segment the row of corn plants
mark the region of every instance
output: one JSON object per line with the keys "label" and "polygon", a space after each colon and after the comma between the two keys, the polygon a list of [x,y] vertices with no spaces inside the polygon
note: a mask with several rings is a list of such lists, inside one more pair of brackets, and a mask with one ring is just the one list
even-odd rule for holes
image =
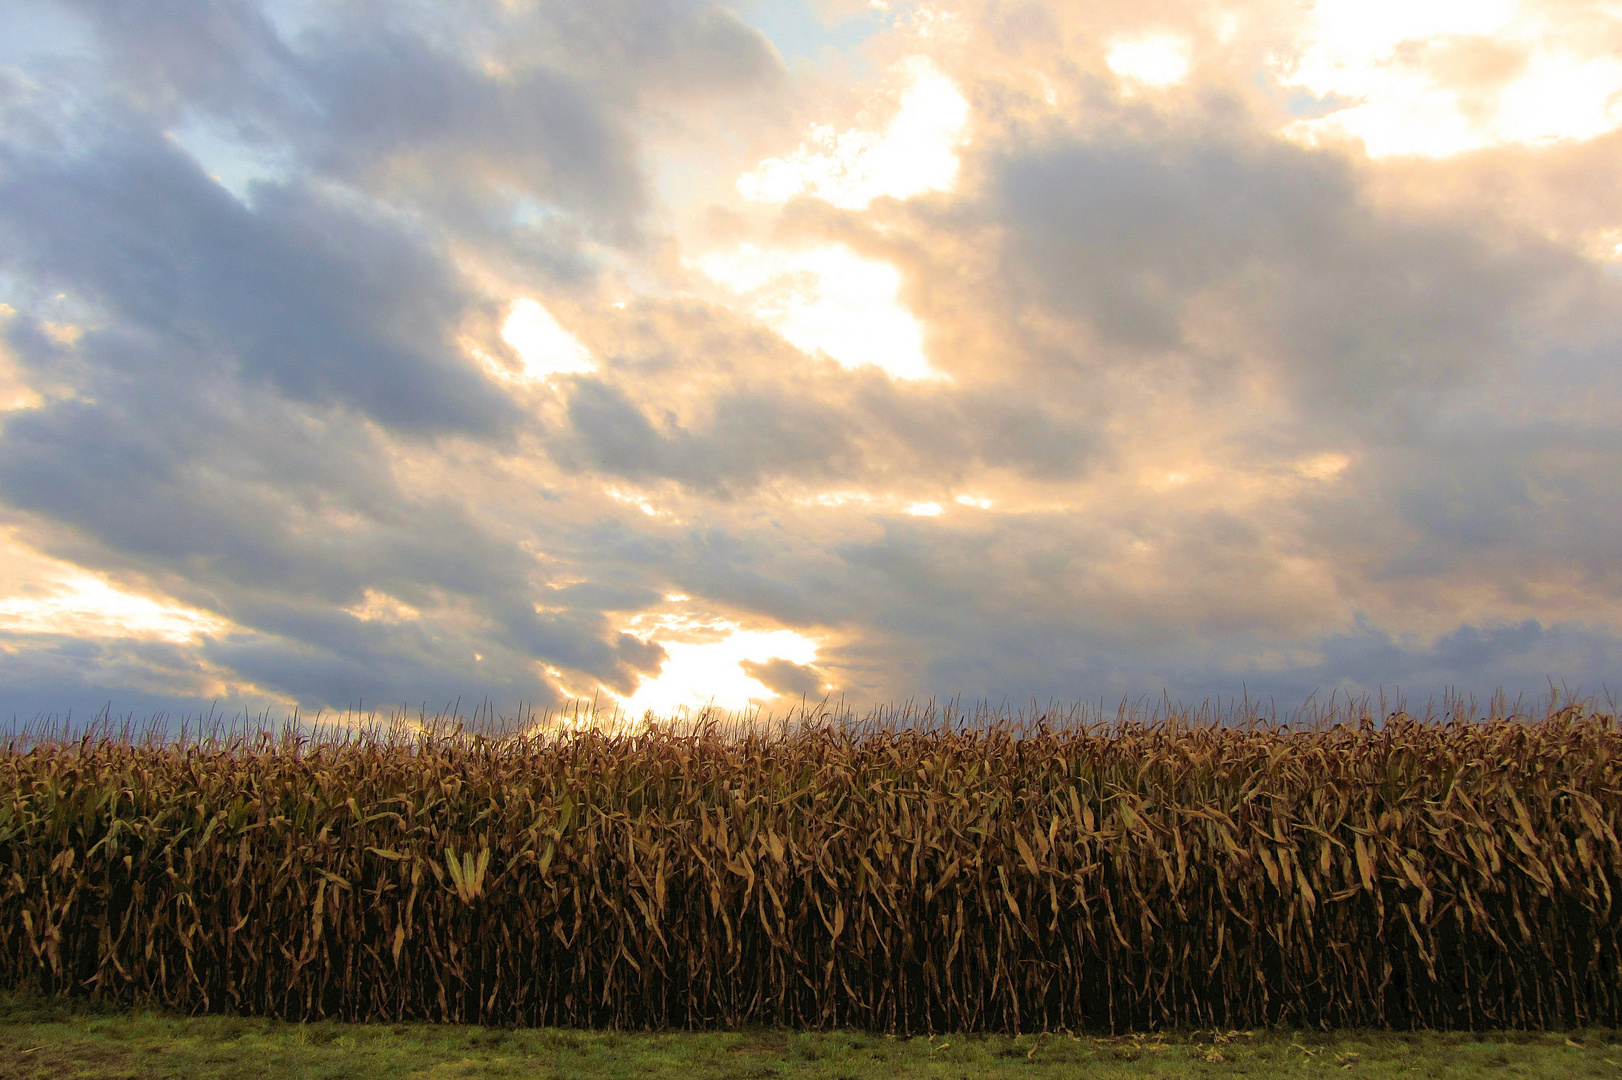
{"label": "row of corn plants", "polygon": [[892,1032],[1288,1025],[1498,1027],[1621,1024],[1622,733],[1613,717],[1575,706],[1535,720],[1425,722],[1402,716],[1309,730],[1185,723],[907,729],[815,725],[790,731],[483,738],[458,735],[320,742],[283,735],[179,745],[96,738],[13,743],[0,751],[0,986],[285,1017],[642,1027],[851,1026]]}

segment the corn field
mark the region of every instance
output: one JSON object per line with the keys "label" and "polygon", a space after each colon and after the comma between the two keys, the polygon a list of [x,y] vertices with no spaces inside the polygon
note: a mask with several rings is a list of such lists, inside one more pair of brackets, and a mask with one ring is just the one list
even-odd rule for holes
{"label": "corn field", "polygon": [[178,744],[89,736],[74,741],[13,738],[0,754],[0,986],[283,1017],[620,1027],[845,1026],[893,1032],[1295,1025],[1486,1028],[1622,1024],[1622,911],[1613,898],[1622,873],[1622,734],[1614,717],[1575,705],[1536,719],[1418,721],[1404,715],[1308,728],[1196,723],[1174,714],[1152,723],[826,724],[722,734],[712,728],[494,738],[451,734],[333,740],[263,735]]}

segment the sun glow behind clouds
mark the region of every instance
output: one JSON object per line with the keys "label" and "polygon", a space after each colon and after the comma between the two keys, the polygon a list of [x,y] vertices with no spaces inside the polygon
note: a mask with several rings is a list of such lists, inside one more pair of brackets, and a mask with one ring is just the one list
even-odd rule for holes
{"label": "sun glow behind clouds", "polygon": [[127,592],[73,565],[43,556],[0,533],[0,558],[5,568],[0,574],[0,592],[7,594],[0,601],[0,631],[105,638],[143,638],[182,643],[201,635],[219,633],[227,627],[225,621],[207,613]]}
{"label": "sun glow behind clouds", "polygon": [[1319,0],[1313,11],[1303,49],[1291,62],[1279,65],[1282,81],[1325,99],[1343,99],[1352,103],[1325,116],[1289,124],[1284,134],[1309,144],[1359,138],[1372,156],[1407,155],[1441,156],[1496,145],[1591,138],[1622,126],[1622,61],[1597,44],[1615,35],[1622,8],[1576,8],[1562,21],[1557,10],[1506,0],[1456,0],[1416,4],[1405,0]]}
{"label": "sun glow behind clouds", "polygon": [[342,609],[347,613],[362,621],[395,624],[417,620],[421,613],[415,608],[387,594],[366,588],[361,602]]}
{"label": "sun glow behind clouds", "polygon": [[502,339],[518,353],[524,366],[524,376],[538,380],[553,375],[590,373],[596,368],[586,347],[564,329],[544,307],[535,300],[526,298],[515,302],[502,328]]}
{"label": "sun glow behind clouds", "polygon": [[854,128],[838,134],[831,125],[814,126],[800,147],[787,157],[767,159],[737,179],[737,191],[752,202],[783,203],[806,194],[845,209],[863,209],[879,196],[905,199],[931,191],[949,191],[957,181],[959,163],[956,151],[962,143],[970,112],[968,103],[954,83],[924,57],[912,57],[897,67],[908,82],[894,117],[882,133]]}
{"label": "sun glow behind clouds", "polygon": [[645,617],[633,623],[633,631],[644,630],[665,649],[667,655],[657,675],[643,680],[632,695],[619,700],[625,715],[637,720],[650,711],[657,717],[668,717],[684,711],[693,712],[709,706],[728,711],[742,710],[776,697],[777,693],[745,672],[742,664],[786,660],[798,666],[815,662],[818,646],[814,641],[792,630],[746,630],[729,621],[697,622],[672,616],[656,617],[652,629],[640,624],[650,621]]}
{"label": "sun glow behind clouds", "polygon": [[704,274],[736,293],[754,315],[808,354],[822,351],[848,369],[871,364],[902,380],[937,377],[924,353],[922,329],[917,319],[898,302],[901,273],[888,263],[862,257],[842,244],[797,251],[766,251],[747,243],[728,254],[710,254],[697,262]]}
{"label": "sun glow behind clouds", "polygon": [[1163,87],[1179,83],[1186,78],[1190,67],[1189,44],[1186,39],[1172,34],[1161,33],[1141,37],[1117,39],[1112,42],[1106,54],[1106,63],[1115,74],[1130,83],[1136,83],[1151,87]]}

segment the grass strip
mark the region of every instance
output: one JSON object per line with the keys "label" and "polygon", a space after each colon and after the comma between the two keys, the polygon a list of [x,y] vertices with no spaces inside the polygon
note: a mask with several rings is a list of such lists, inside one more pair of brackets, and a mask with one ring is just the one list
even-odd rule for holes
{"label": "grass strip", "polygon": [[153,1010],[125,1010],[15,995],[0,1000],[0,1077],[20,1080],[86,1078],[296,1078],[354,1080],[451,1077],[690,1080],[933,1080],[1074,1078],[1346,1076],[1384,1078],[1622,1077],[1622,1031],[1456,1033],[1372,1031],[1182,1031],[1110,1037],[1061,1033],[900,1038],[852,1031],[624,1032],[412,1024],[293,1023],[234,1016],[185,1017]]}

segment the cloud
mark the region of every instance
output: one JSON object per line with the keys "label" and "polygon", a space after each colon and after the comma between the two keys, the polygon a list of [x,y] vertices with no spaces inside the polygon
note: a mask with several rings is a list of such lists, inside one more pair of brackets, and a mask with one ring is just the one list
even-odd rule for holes
{"label": "cloud", "polygon": [[595,370],[589,351],[576,339],[560,326],[552,315],[536,301],[524,298],[514,304],[502,327],[502,339],[518,352],[525,378],[543,379],[553,375],[586,374]]}
{"label": "cloud", "polygon": [[902,278],[893,265],[863,258],[845,247],[829,246],[804,251],[765,253],[747,244],[732,253],[706,255],[699,263],[706,274],[738,293],[750,296],[753,313],[802,351],[825,353],[845,367],[874,366],[897,378],[914,379],[936,376],[924,352],[922,329],[917,320],[896,301]]}
{"label": "cloud", "polygon": [[1523,346],[1522,334],[1568,297],[1580,300],[1592,268],[1530,236],[1498,234],[1450,215],[1420,215],[1370,207],[1349,164],[1335,157],[1202,127],[1145,138],[1126,130],[1040,147],[1006,161],[1000,180],[1000,198],[1015,241],[1012,266],[1056,310],[1081,320],[1108,344],[1149,351],[1200,349],[1206,304],[1220,305],[1221,332],[1241,338],[1235,343],[1331,409],[1458,385]]}
{"label": "cloud", "polygon": [[929,192],[950,190],[957,180],[959,165],[956,153],[970,116],[969,105],[955,85],[925,56],[913,56],[898,64],[896,71],[907,83],[896,95],[895,113],[880,132],[859,128],[838,132],[826,125],[812,127],[808,140],[789,156],[764,159],[755,170],[741,175],[735,184],[746,200],[779,204],[804,195],[821,199],[843,209],[863,209],[878,197],[903,199]]}
{"label": "cloud", "polygon": [[1584,8],[1373,10],[1355,38],[1326,36],[1335,5],[1316,8],[947,3],[860,19],[860,45],[830,31],[785,64],[745,10],[700,3],[215,4],[164,0],[137,16],[104,4],[50,3],[0,64],[0,520],[21,570],[0,578],[0,686],[18,712],[113,709],[441,707],[455,701],[554,707],[578,695],[626,708],[780,707],[804,695],[1046,697],[1207,694],[1540,689],[1547,675],[1589,687],[1617,683],[1622,376],[1622,205],[1611,182],[1622,146],[1595,87],[1574,94],[1571,124],[1538,103],[1551,62],[1604,75],[1610,23]]}
{"label": "cloud", "polygon": [[0,708],[0,723],[21,725],[46,716],[83,723],[106,708],[114,721],[131,718],[140,723],[164,715],[176,719],[204,714],[213,708],[219,716],[244,720],[287,715],[289,702],[260,692],[206,662],[191,651],[175,644],[116,639],[0,633],[0,695],[6,704]]}
{"label": "cloud", "polygon": [[261,205],[251,212],[210,182],[184,155],[163,143],[103,146],[92,158],[14,161],[0,182],[0,226],[13,246],[12,265],[38,288],[68,288],[109,331],[92,333],[82,348],[96,354],[98,371],[149,372],[156,342],[168,355],[158,361],[172,370],[186,362],[234,367],[241,376],[314,404],[345,404],[404,431],[491,430],[515,421],[512,408],[456,349],[450,332],[469,298],[433,249],[301,187],[265,191]]}
{"label": "cloud", "polygon": [[835,412],[809,407],[790,398],[738,392],[713,402],[713,414],[703,431],[693,432],[674,422],[660,429],[620,389],[604,383],[582,380],[570,399],[569,416],[576,439],[563,449],[561,459],[579,468],[611,473],[633,479],[676,479],[691,487],[719,492],[752,487],[767,476],[795,472],[817,475],[826,472],[848,448],[847,419]]}
{"label": "cloud", "polygon": [[788,628],[766,631],[744,629],[728,621],[677,616],[639,618],[638,628],[656,637],[661,661],[656,676],[643,682],[618,705],[625,715],[637,720],[647,715],[670,716],[704,710],[743,711],[771,703],[778,697],[797,697],[823,684],[811,663],[819,648],[815,641]]}
{"label": "cloud", "polygon": [[[631,130],[645,94],[667,102],[771,86],[779,69],[762,37],[719,8],[676,4],[660,9],[466,7],[448,23],[428,13],[168,3],[133,21],[100,5],[59,5],[93,64],[49,50],[8,71],[14,137],[0,151],[0,228],[8,242],[7,354],[24,408],[5,419],[0,494],[36,544],[86,567],[158,583],[190,605],[181,668],[149,658],[158,602],[100,597],[100,664],[106,684],[138,699],[207,694],[185,665],[236,681],[262,701],[320,706],[489,692],[506,701],[557,702],[564,683],[629,690],[660,659],[658,648],[617,632],[611,608],[659,595],[640,585],[558,584],[567,550],[532,548],[533,521],[515,535],[480,521],[482,508],[402,472],[402,461],[443,470],[454,444],[477,472],[538,422],[468,347],[505,309],[520,314],[514,349],[533,369],[544,309],[525,293],[588,273],[587,234],[636,245],[647,196]],[[77,593],[11,597],[10,622],[43,650],[94,597]],[[537,242],[489,222],[534,208],[557,256],[527,283],[513,284],[505,255],[535,253]],[[387,597],[389,618],[372,617],[377,597]],[[558,48],[560,22],[575,40]]]}
{"label": "cloud", "polygon": [[1163,87],[1182,82],[1187,76],[1189,68],[1188,42],[1179,36],[1161,33],[1135,38],[1119,38],[1112,42],[1106,54],[1106,63],[1113,72],[1130,83],[1150,87]]}
{"label": "cloud", "polygon": [[811,665],[796,664],[789,660],[780,658],[765,662],[743,661],[740,666],[745,673],[778,694],[787,697],[811,697],[819,694],[825,686],[824,677]]}
{"label": "cloud", "polygon": [[1287,128],[1289,136],[1311,143],[1354,137],[1375,156],[1453,154],[1495,145],[1592,138],[1622,126],[1622,63],[1614,56],[1622,25],[1614,9],[1591,5],[1567,7],[1540,3],[1388,4],[1371,13],[1367,4],[1322,0],[1313,6],[1303,50],[1283,67],[1287,82],[1344,105],[1325,116],[1302,120]]}
{"label": "cloud", "polygon": [[300,166],[377,190],[455,202],[499,197],[504,187],[560,203],[611,228],[626,228],[645,203],[641,176],[626,120],[644,94],[684,97],[748,91],[777,78],[777,64],[765,39],[721,7],[678,0],[656,6],[598,3],[588,11],[560,1],[511,5],[492,2],[461,5],[453,18],[444,9],[293,4],[221,5],[201,0],[162,0],[137,17],[96,3],[63,4],[93,29],[111,92],[163,124],[183,116],[207,116],[248,147],[281,146],[296,156]]}

